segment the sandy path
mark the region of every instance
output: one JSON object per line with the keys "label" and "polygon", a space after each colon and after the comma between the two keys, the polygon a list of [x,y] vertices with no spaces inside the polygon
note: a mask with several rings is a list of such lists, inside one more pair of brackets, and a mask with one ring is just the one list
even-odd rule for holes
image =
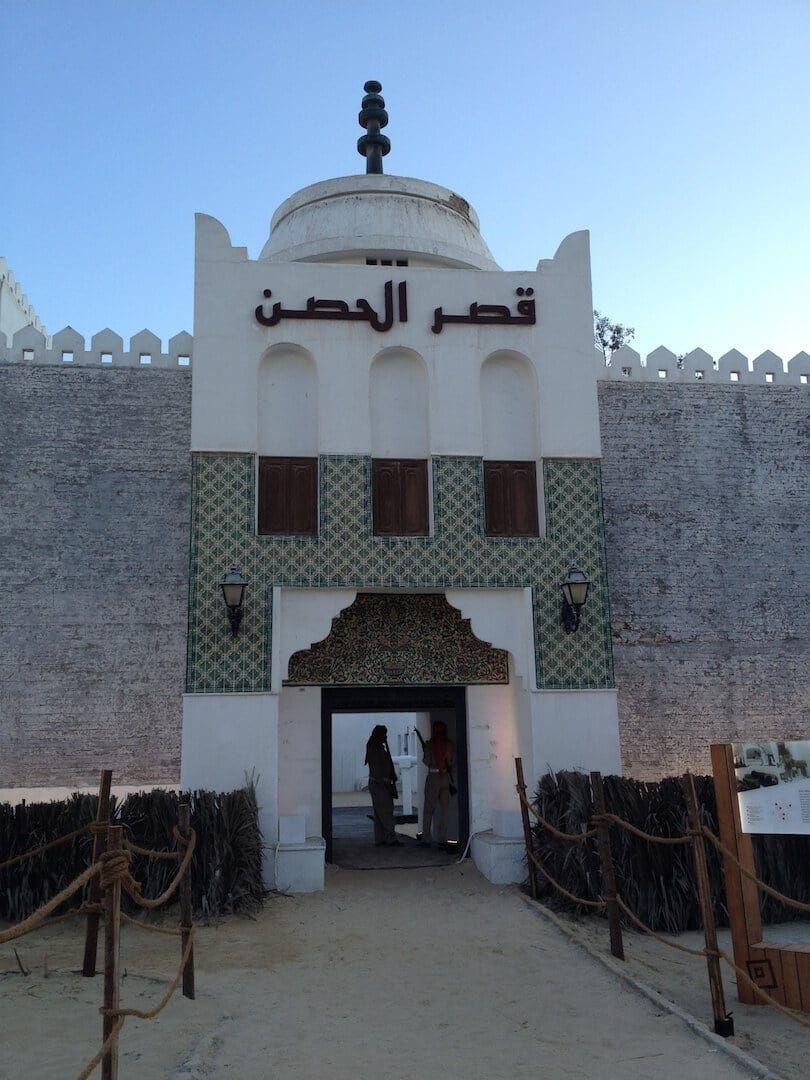
{"label": "sandy path", "polygon": [[[528,907],[516,888],[491,886],[470,863],[433,869],[365,872],[328,869],[326,892],[311,896],[273,897],[258,920],[234,919],[200,930],[197,949],[198,999],[192,1003],[177,996],[156,1021],[128,1020],[122,1037],[121,1080],[208,1077],[331,1079],[440,1077],[444,1080],[588,1078],[724,1080],[749,1073],[627,987]],[[0,949],[0,1077],[4,1079],[71,1080],[98,1046],[100,982],[70,973],[79,966],[82,942],[80,928],[70,923],[24,938],[17,946],[32,975],[20,976],[10,946]],[[125,928],[122,1003],[147,1007],[159,999],[176,963],[175,941]]]}

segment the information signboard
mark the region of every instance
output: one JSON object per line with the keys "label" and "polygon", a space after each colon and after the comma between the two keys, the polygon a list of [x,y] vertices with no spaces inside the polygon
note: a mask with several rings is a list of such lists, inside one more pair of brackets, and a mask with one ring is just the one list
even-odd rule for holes
{"label": "information signboard", "polygon": [[746,833],[785,834],[810,834],[810,740],[800,741],[773,741],[737,743],[732,744],[733,759],[738,797],[741,828]]}

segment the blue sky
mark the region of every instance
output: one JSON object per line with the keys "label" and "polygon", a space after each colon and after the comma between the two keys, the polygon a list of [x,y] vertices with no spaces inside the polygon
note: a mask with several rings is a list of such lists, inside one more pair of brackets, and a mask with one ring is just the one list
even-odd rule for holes
{"label": "blue sky", "polygon": [[368,77],[381,80],[391,121],[385,171],[446,184],[471,201],[496,260],[506,269],[534,268],[571,230],[591,230],[595,306],[636,328],[635,345],[643,355],[662,343],[680,354],[700,345],[717,357],[734,346],[752,358],[769,347],[786,359],[810,346],[810,0],[518,0],[508,5],[480,0],[323,0],[139,1],[6,0],[3,6],[4,82],[0,145],[3,174],[0,208],[0,248],[51,334],[69,323],[87,337],[108,325],[127,339],[145,326],[164,340],[193,324],[193,213],[201,210],[221,219],[236,242],[256,258],[266,239],[273,209],[295,190],[315,181],[364,171],[355,147],[362,85]]}

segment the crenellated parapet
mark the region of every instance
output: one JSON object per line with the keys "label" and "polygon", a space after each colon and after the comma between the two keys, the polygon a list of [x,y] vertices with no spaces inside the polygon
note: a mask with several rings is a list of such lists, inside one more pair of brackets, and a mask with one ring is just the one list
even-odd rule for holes
{"label": "crenellated parapet", "polygon": [[0,363],[13,363],[56,366],[131,367],[154,369],[184,369],[192,366],[193,342],[192,335],[184,331],[169,339],[166,352],[163,351],[161,339],[146,329],[130,338],[129,349],[125,351],[123,338],[108,328],[92,336],[88,349],[84,337],[72,328],[67,327],[55,334],[50,340],[34,325],[17,330],[10,343],[5,334],[0,332]]}
{"label": "crenellated parapet", "polygon": [[612,354],[610,364],[606,366],[602,353],[595,349],[595,361],[598,379],[606,381],[664,382],[691,383],[697,382],[754,385],[810,385],[810,354],[804,351],[798,353],[785,364],[782,358],[770,351],[763,352],[749,364],[749,358],[737,350],[731,350],[716,360],[708,353],[698,347],[681,358],[663,346],[646,355],[646,363],[642,363],[640,354],[627,345]]}

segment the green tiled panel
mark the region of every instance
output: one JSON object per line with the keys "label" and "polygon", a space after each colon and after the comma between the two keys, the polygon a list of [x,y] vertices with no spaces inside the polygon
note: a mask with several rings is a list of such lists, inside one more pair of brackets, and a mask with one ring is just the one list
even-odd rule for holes
{"label": "green tiled panel", "polygon": [[[422,538],[374,538],[371,534],[371,461],[368,457],[333,455],[320,458],[320,536],[303,538],[255,535],[254,456],[245,454],[194,454],[193,466],[187,692],[242,692],[267,690],[270,682],[270,637],[272,621],[272,585],[318,588],[409,588],[532,587],[538,687],[545,688],[601,688],[613,686],[609,609],[606,585],[599,462],[594,460],[545,460],[543,467],[547,536],[541,539],[495,539],[483,535],[483,469],[480,457],[445,457],[432,459],[434,536]],[[587,570],[593,584],[578,633],[566,636],[559,622],[560,583],[572,562]],[[239,568],[249,583],[242,628],[236,640],[230,636],[218,582],[231,565]]]}
{"label": "green tiled panel", "polygon": [[[547,518],[547,551],[539,581],[533,588],[533,607],[536,659],[540,685],[547,689],[611,688],[614,683],[610,629],[610,611],[605,569],[604,536],[599,463],[595,461],[545,460],[544,465],[544,490]],[[591,579],[588,601],[583,611],[579,630],[569,635],[564,633],[560,622],[561,582],[572,564],[586,569]]]}

